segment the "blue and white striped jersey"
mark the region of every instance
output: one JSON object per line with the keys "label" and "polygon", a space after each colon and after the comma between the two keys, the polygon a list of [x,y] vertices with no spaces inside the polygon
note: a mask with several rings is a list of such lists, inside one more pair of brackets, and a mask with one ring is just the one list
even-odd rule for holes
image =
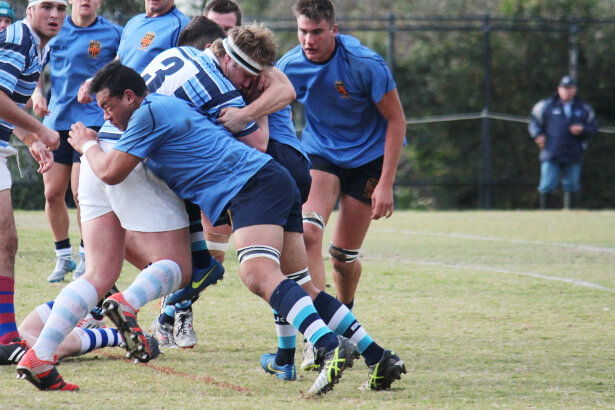
{"label": "blue and white striped jersey", "polygon": [[[40,48],[40,39],[25,19],[11,25],[0,33],[0,90],[9,96],[19,107],[23,107],[33,93],[40,75],[49,58],[48,53],[49,47]],[[0,140],[9,141],[14,126],[8,122],[0,119]]]}
{"label": "blue and white striped jersey", "polygon": [[[207,53],[190,46],[183,46],[169,49],[157,55],[141,73],[150,91],[165,95],[175,96],[192,103],[196,106],[213,121],[216,122],[222,108],[231,106],[240,108],[245,106],[246,104],[241,94],[225,76]],[[242,137],[255,131],[258,127],[254,122],[250,122],[242,131],[234,134],[235,137]]]}

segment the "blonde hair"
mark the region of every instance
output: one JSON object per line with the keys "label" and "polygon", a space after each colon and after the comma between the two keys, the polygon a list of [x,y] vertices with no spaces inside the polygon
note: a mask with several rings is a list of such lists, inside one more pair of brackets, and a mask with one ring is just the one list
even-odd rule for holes
{"label": "blonde hair", "polygon": [[[277,46],[272,31],[260,24],[254,24],[249,26],[239,26],[230,30],[228,34],[235,46],[242,52],[255,62],[264,67],[272,67],[277,57]],[[227,53],[223,44],[223,40],[219,39],[212,44],[211,49],[217,57],[224,57]]]}

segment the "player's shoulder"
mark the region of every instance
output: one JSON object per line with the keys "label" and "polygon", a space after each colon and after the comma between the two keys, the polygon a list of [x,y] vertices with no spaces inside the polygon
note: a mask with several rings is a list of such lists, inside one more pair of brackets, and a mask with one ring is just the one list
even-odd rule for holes
{"label": "player's shoulder", "polygon": [[379,62],[384,60],[378,53],[363,45],[362,44],[359,39],[350,35],[342,34],[338,34],[336,38],[337,44],[341,51],[348,56],[352,58],[356,58],[361,59],[378,61]]}
{"label": "player's shoulder", "polygon": [[112,22],[108,20],[104,17],[102,16],[98,16],[97,18],[97,22],[100,26],[109,30],[111,30],[119,35],[121,35],[122,31],[123,31],[123,27]]}
{"label": "player's shoulder", "polygon": [[184,25],[190,22],[190,18],[181,11],[176,7],[175,6],[170,10],[169,15],[173,16],[181,21],[182,24]]}
{"label": "player's shoulder", "polygon": [[303,60],[305,59],[303,54],[302,47],[299,45],[290,50],[281,57],[276,64],[278,68],[282,71],[289,65]]}
{"label": "player's shoulder", "polygon": [[7,27],[4,31],[0,32],[0,44],[4,43],[6,44],[19,45],[29,48],[32,44],[32,40],[29,28],[27,26],[23,21],[19,21]]}

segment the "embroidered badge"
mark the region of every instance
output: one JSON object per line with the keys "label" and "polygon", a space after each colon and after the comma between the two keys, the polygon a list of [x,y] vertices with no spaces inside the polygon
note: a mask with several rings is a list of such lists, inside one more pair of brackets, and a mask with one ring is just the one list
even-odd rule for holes
{"label": "embroidered badge", "polygon": [[147,32],[140,41],[141,49],[144,49],[150,46],[155,38],[156,37],[156,33],[152,32]]}
{"label": "embroidered badge", "polygon": [[341,81],[335,81],[335,86],[337,91],[343,99],[344,98],[351,98],[350,94],[348,92],[345,87],[344,83]]}
{"label": "embroidered badge", "polygon": [[92,40],[89,42],[88,53],[88,57],[91,58],[95,59],[99,57],[101,50],[101,41]]}

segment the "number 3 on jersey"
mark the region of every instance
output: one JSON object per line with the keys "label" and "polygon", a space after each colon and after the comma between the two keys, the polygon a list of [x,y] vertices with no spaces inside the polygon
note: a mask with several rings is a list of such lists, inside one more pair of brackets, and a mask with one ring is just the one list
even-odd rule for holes
{"label": "number 3 on jersey", "polygon": [[147,85],[150,92],[154,92],[158,90],[163,83],[166,77],[175,73],[179,70],[184,66],[184,62],[181,58],[173,56],[166,59],[161,62],[161,68],[156,71],[153,75],[149,74],[144,75],[143,78]]}

